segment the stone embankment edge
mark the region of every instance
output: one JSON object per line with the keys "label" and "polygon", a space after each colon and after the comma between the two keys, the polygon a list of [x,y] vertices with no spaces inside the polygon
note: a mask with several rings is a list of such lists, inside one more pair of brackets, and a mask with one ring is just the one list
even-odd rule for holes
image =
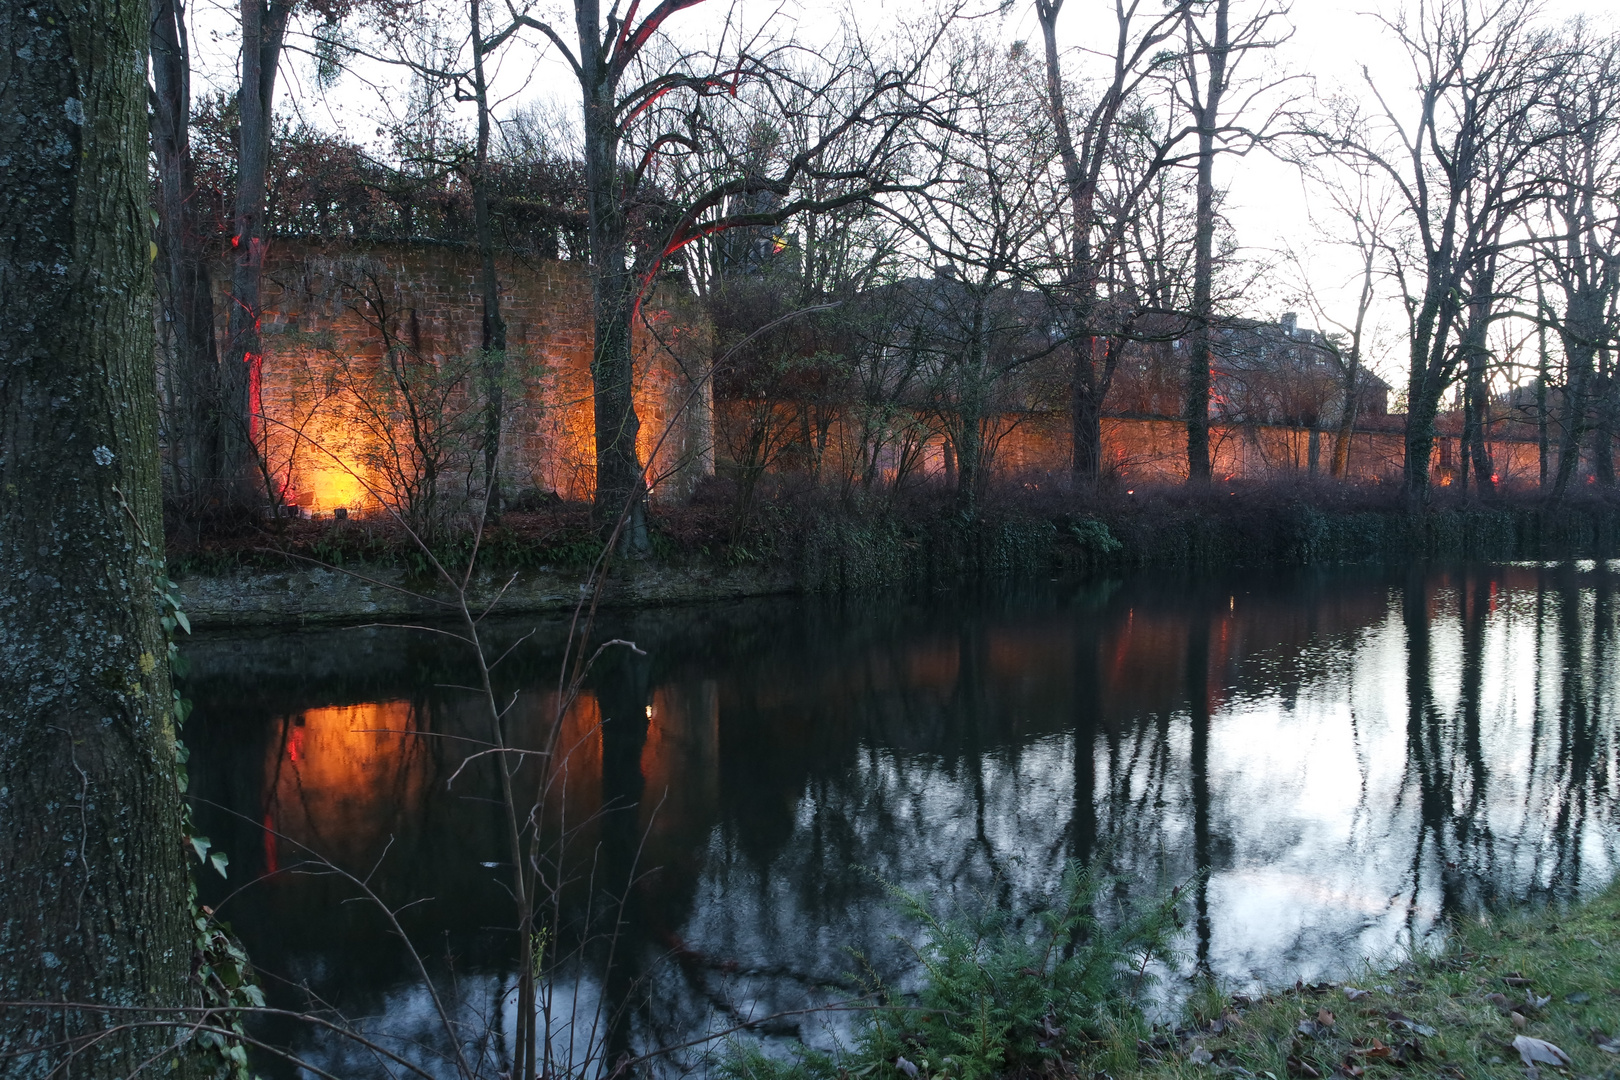
{"label": "stone embankment edge", "polygon": [[[338,568],[308,567],[279,572],[245,571],[218,575],[186,574],[177,579],[181,602],[193,626],[199,629],[317,625],[455,617],[448,592],[408,580],[401,569],[365,566],[350,573]],[[626,576],[610,577],[601,602],[604,607],[645,607],[791,593],[797,590],[791,572],[748,569],[723,571],[678,569],[648,566]],[[496,599],[495,613],[509,615],[571,612],[582,595],[581,577],[539,572],[520,572],[502,594],[511,575],[480,575],[473,584],[470,597],[477,611]]]}

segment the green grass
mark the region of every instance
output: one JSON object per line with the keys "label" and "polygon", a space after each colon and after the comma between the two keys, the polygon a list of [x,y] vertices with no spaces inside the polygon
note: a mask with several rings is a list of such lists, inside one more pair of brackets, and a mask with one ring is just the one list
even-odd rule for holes
{"label": "green grass", "polygon": [[[1597,1037],[1620,1038],[1620,887],[1620,883],[1601,896],[1577,907],[1500,915],[1457,926],[1443,950],[1397,964],[1373,967],[1342,983],[1300,987],[1252,1000],[1226,997],[1210,986],[1193,995],[1181,1027],[1159,1031],[1137,1046],[1137,1062],[1112,1074],[1154,1080],[1211,1080],[1218,1075],[1287,1077],[1344,1076],[1433,1078],[1524,1077],[1527,1071],[1511,1041],[1520,1034],[1555,1044],[1572,1059],[1568,1069],[1541,1068],[1542,1075],[1620,1079],[1620,1055],[1601,1050]],[[1347,986],[1371,992],[1352,1001]]]}
{"label": "green grass", "polygon": [[[1541,1067],[1541,1080],[1620,1080],[1620,1054],[1603,1051],[1599,1040],[1620,1040],[1620,884],[1581,906],[1495,916],[1457,926],[1440,952],[1370,967],[1341,982],[1301,986],[1255,998],[1226,994],[1210,982],[1193,988],[1181,1024],[1151,1027],[1140,1013],[1134,961],[1162,950],[1171,903],[1136,911],[1111,931],[1091,920],[1085,908],[1100,896],[1099,881],[1073,868],[1050,909],[1019,925],[997,912],[969,920],[939,920],[912,897],[900,896],[901,908],[924,928],[925,983],[918,994],[862,1015],[854,1044],[828,1054],[797,1045],[772,1050],[749,1040],[733,1040],[712,1071],[725,1080],[977,1080],[1076,1077],[1104,1080],[1313,1080],[1317,1077],[1424,1080],[1524,1079],[1528,1073],[1512,1040],[1521,1035],[1555,1044],[1572,1059],[1569,1068]],[[1060,946],[1076,939],[1090,943],[1077,951]]]}

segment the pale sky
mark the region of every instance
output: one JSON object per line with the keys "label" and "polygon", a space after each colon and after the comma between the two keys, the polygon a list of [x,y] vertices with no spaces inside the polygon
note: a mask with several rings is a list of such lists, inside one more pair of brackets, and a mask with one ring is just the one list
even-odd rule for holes
{"label": "pale sky", "polygon": [[[1355,265],[1322,241],[1310,220],[1312,201],[1295,168],[1263,152],[1222,160],[1217,180],[1227,188],[1226,213],[1247,256],[1267,259],[1287,245],[1307,253],[1313,287],[1347,321],[1353,313]],[[1279,50],[1244,62],[1252,75],[1264,67],[1301,77],[1305,91],[1314,79],[1316,94],[1363,93],[1362,65],[1381,86],[1403,90],[1412,80],[1403,55],[1368,12],[1397,10],[1397,3],[1294,0],[1288,19],[1293,35]],[[854,4],[739,0],[732,4],[714,1],[675,15],[665,27],[682,44],[710,43],[729,15],[746,26],[796,26],[801,40],[811,43],[833,39],[843,21],[852,21],[866,35],[882,38],[899,22],[920,19],[936,6],[932,0],[858,0]],[[284,61],[277,112],[294,112],[317,127],[340,127],[359,143],[370,143],[386,111],[378,86],[398,99],[403,83],[392,69],[359,63],[324,94],[315,89],[309,56],[291,52]],[[527,31],[502,56],[493,84],[505,103],[497,114],[537,101],[549,101],[571,112],[578,95],[570,74],[554,54],[540,47],[539,35]],[[197,0],[193,10],[195,50],[200,68],[194,93],[199,97],[208,86],[230,86],[236,66],[235,5],[225,0]],[[1067,0],[1059,24],[1060,44],[1072,49],[1113,30],[1111,0]],[[1284,272],[1270,275],[1271,285],[1246,292],[1239,314],[1274,319],[1293,304]],[[988,17],[1008,40],[1040,41],[1032,0],[1014,0],[1003,15],[987,4]],[[1588,0],[1543,0],[1545,17],[1556,22],[1581,14],[1606,20],[1609,5]],[[1393,346],[1405,321],[1391,299],[1377,309],[1385,343]],[[1370,359],[1385,378],[1399,386],[1404,357],[1393,347],[1387,357]],[[552,20],[567,41],[572,20],[558,0],[542,0],[535,13],[556,7]],[[1261,0],[1238,0],[1238,10],[1253,10]],[[1156,10],[1156,0],[1145,0],[1143,10]],[[1302,312],[1301,325],[1315,322]],[[1316,202],[1319,217],[1328,210]]]}

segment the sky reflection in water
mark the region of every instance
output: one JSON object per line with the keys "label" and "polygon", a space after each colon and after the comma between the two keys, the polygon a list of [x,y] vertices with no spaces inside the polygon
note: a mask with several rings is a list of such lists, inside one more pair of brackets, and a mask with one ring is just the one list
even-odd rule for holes
{"label": "sky reflection in water", "polygon": [[[905,982],[911,961],[882,882],[949,902],[1029,903],[1054,885],[1066,858],[1100,859],[1141,895],[1200,876],[1189,910],[1186,968],[1205,967],[1237,986],[1329,977],[1430,934],[1440,914],[1590,891],[1611,879],[1617,854],[1614,589],[1620,564],[1582,564],[1138,580],[1019,589],[991,600],[849,609],[801,599],[738,603],[619,616],[604,633],[637,640],[648,656],[619,655],[598,671],[567,724],[568,777],[548,811],[577,825],[562,933],[606,909],[587,881],[615,893],[640,868],[611,966],[605,946],[591,946],[567,985],[613,1005],[615,1053],[839,995],[858,952],[883,976]],[[461,1015],[489,1027],[511,977],[510,902],[497,881],[504,843],[492,769],[475,766],[445,789],[480,723],[474,703],[442,684],[467,681],[463,659],[432,638],[371,630],[199,638],[193,649],[193,789],[213,803],[198,814],[234,857],[231,889],[264,875],[225,905],[258,965],[392,1035],[433,1039],[434,1020],[397,943],[341,879],[299,872],[311,850],[363,875],[394,905],[423,898],[403,919],[442,978],[454,963]],[[557,626],[544,625],[505,670],[517,743],[537,746],[554,701]],[[315,1058],[364,1073],[362,1057],[314,1037],[281,1031]],[[274,982],[272,997],[293,1004],[302,992]],[[825,1039],[814,1021],[780,1026]]]}

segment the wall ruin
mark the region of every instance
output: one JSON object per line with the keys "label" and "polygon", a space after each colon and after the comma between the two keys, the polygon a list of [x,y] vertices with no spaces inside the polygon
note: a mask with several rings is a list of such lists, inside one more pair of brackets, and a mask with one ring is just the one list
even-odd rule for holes
{"label": "wall ruin", "polygon": [[[437,417],[436,438],[477,442],[483,413],[467,387],[474,386],[481,339],[478,253],[461,245],[276,243],[266,258],[260,320],[263,344],[257,435],[269,471],[285,502],[320,516],[339,509],[362,514],[400,496],[389,479],[408,469],[423,422],[414,412]],[[504,495],[536,494],[587,501],[594,495],[595,451],[591,364],[593,338],[591,286],[581,263],[500,258],[497,262],[510,372],[498,470]],[[636,409],[641,422],[638,446],[655,499],[682,497],[713,468],[709,330],[694,301],[679,287],[664,285],[649,298],[634,329]],[[482,450],[434,445],[451,467],[441,479],[461,494],[480,485]],[[383,362],[391,350],[423,375],[404,393]]]}

